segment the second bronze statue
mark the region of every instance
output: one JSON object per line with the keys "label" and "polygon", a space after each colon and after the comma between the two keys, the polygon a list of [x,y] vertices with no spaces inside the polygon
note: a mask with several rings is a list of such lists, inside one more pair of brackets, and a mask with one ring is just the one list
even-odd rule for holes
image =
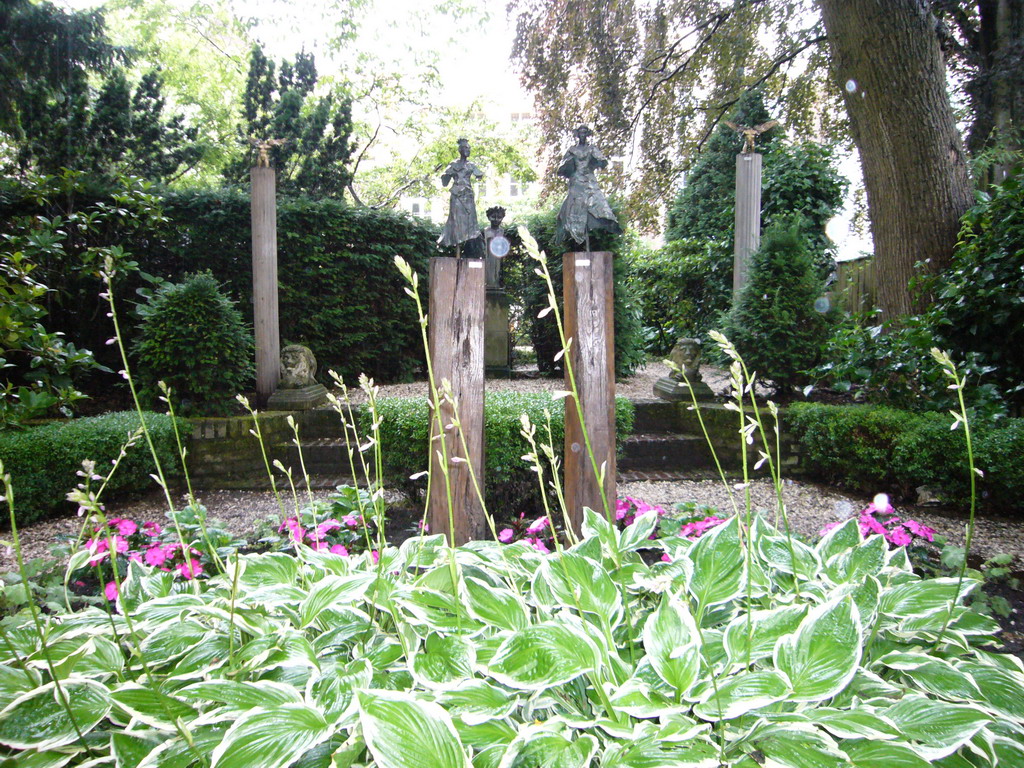
{"label": "second bronze statue", "polygon": [[438,241],[441,245],[458,247],[468,241],[481,236],[481,231],[478,223],[474,191],[471,180],[483,178],[483,174],[477,166],[468,160],[470,153],[469,141],[463,138],[458,141],[459,159],[449,164],[441,177],[442,185],[446,187],[451,182],[450,206],[448,218],[441,236]]}
{"label": "second bronze statue", "polygon": [[568,194],[558,213],[556,221],[556,239],[563,242],[569,241],[579,244],[585,244],[589,251],[589,233],[596,230],[607,230],[616,234],[622,231],[608,202],[598,185],[595,170],[607,167],[608,161],[596,146],[587,143],[592,131],[583,124],[574,132],[579,142],[567,151],[557,173],[569,179]]}

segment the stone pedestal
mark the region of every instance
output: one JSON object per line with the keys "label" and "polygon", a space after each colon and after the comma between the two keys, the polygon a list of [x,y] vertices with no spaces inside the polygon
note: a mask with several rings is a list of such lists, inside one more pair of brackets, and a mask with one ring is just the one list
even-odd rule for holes
{"label": "stone pedestal", "polygon": [[304,387],[287,389],[278,389],[268,398],[267,409],[274,411],[300,411],[313,409],[327,402],[327,389],[321,384],[316,383]]}
{"label": "stone pedestal", "polygon": [[754,152],[737,154],[736,162],[735,236],[734,249],[733,297],[735,299],[739,291],[746,285],[751,255],[758,249],[760,241],[761,213],[762,155]]}
{"label": "stone pedestal", "polygon": [[[685,381],[676,379],[670,376],[666,376],[658,379],[653,388],[655,396],[670,401],[680,401],[691,402],[693,398],[690,387]],[[695,381],[691,380],[693,394],[698,402],[712,401],[715,397],[714,393],[703,380],[698,377]]]}
{"label": "stone pedestal", "polygon": [[486,292],[485,311],[485,338],[484,342],[485,376],[495,378],[510,378],[512,374],[511,361],[511,337],[509,331],[509,299],[505,291],[501,289],[488,288]]}
{"label": "stone pedestal", "polygon": [[256,166],[251,169],[251,210],[254,320],[257,407],[264,408],[279,382],[280,355],[278,292],[275,172],[271,167]]}

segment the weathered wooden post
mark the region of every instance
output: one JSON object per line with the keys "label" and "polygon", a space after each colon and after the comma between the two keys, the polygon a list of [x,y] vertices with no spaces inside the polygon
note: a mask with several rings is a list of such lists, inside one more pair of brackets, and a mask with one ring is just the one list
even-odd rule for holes
{"label": "weathered wooden post", "polygon": [[251,207],[254,329],[256,350],[256,383],[257,407],[264,408],[279,383],[280,371],[280,350],[278,292],[275,170],[269,164],[268,150],[273,144],[269,142],[256,143],[260,153],[256,165],[251,168]]}
{"label": "weathered wooden post", "polygon": [[[595,469],[604,471],[603,488],[605,498],[613,510],[616,499],[614,333],[613,286],[613,254],[609,252],[570,252],[563,255],[563,293],[566,337],[572,339],[568,355],[579,397],[579,410],[572,398],[566,398],[565,423],[565,483],[566,501],[571,523],[576,533],[581,530],[584,506],[604,515],[601,483]],[[587,449],[584,427],[594,456],[593,462]],[[566,367],[566,389],[571,388]]]}
{"label": "weathered wooden post", "polygon": [[[482,489],[484,474],[484,330],[485,274],[483,259],[435,257],[430,259],[429,346],[435,380],[440,390],[442,380],[450,381],[453,402],[442,400],[438,415],[431,412],[431,441],[430,445],[431,491],[428,501],[428,517],[431,533],[444,533],[456,546],[471,540],[485,538],[487,532],[482,505],[473,483],[471,469]],[[456,409],[462,431],[451,427]]]}

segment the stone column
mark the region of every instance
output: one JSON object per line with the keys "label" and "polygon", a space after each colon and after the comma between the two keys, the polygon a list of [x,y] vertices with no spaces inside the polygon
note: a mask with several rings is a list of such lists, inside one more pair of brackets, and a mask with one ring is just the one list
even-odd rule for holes
{"label": "stone column", "polygon": [[[470,466],[482,491],[484,480],[484,259],[436,257],[430,259],[429,346],[435,380],[440,390],[442,379],[450,381],[466,446],[465,451],[458,430],[444,428],[453,420],[452,404],[441,404],[439,423],[432,413],[430,446],[431,492],[428,502],[428,518],[431,533],[444,533],[456,545],[486,537],[487,531],[481,503],[472,481]],[[451,499],[451,520],[455,531],[450,531],[449,492],[438,456],[442,439],[446,450]]]}
{"label": "stone column", "polygon": [[257,407],[264,408],[279,383],[280,369],[280,350],[278,292],[275,170],[267,166],[251,167],[251,207],[253,274],[253,303],[256,352],[256,381]]}
{"label": "stone column", "polygon": [[747,281],[750,257],[758,249],[760,241],[761,209],[762,155],[754,152],[737,154],[736,162],[735,236],[734,257],[733,296],[734,300]]}
{"label": "stone column", "polygon": [[[581,531],[584,507],[589,507],[601,515],[605,514],[602,502],[602,489],[587,449],[583,431],[584,425],[599,470],[604,463],[604,493],[613,511],[616,498],[614,334],[613,279],[613,254],[609,252],[576,252],[563,255],[563,293],[566,337],[572,339],[569,356],[580,400],[579,412],[571,398],[566,398],[565,433],[565,494],[570,521],[577,534]],[[570,389],[567,372],[566,389]]]}

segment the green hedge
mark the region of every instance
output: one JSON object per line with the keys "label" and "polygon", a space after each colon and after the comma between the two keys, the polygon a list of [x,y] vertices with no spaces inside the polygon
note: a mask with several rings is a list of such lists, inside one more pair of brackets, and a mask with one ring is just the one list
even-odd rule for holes
{"label": "green hedge", "polygon": [[[528,452],[527,442],[521,435],[520,415],[525,413],[538,428],[537,443],[546,442],[545,409],[551,413],[552,443],[560,457],[564,451],[564,402],[544,393],[495,392],[485,395],[485,500],[491,513],[498,516],[536,512],[541,506],[536,476],[521,457]],[[382,398],[378,403],[385,476],[390,483],[398,485],[408,491],[424,485],[410,485],[409,476],[428,468],[429,421],[427,398]],[[634,410],[628,399],[619,397],[616,401],[616,430],[619,443],[632,433]],[[362,430],[368,428],[369,414],[364,414]]]}
{"label": "green hedge", "polygon": [[[321,379],[329,368],[353,382],[360,372],[384,382],[408,379],[423,363],[424,355],[413,301],[404,292],[405,284],[392,261],[396,254],[403,256],[421,276],[421,292],[426,305],[428,258],[441,253],[435,243],[439,232],[434,225],[399,212],[356,207],[331,199],[283,198],[278,199],[278,244],[279,308],[282,343],[301,343],[309,346],[317,357]],[[169,224],[150,248],[135,251],[143,269],[170,278],[207,268],[228,288],[244,318],[252,318],[251,218],[249,196],[245,191],[224,190],[177,192],[164,197],[164,212]]]}
{"label": "green hedge", "polygon": [[[328,199],[280,198],[277,203],[279,309],[282,343],[306,343],[317,357],[322,373],[331,367],[352,381],[362,371],[382,382],[408,379],[424,362],[413,302],[404,292],[404,284],[392,260],[399,253],[420,273],[423,298],[426,303],[428,258],[446,254],[435,243],[440,230],[433,223],[391,210],[375,210]],[[78,347],[92,350],[101,363],[116,371],[122,367],[115,348],[104,345],[112,331],[95,264],[88,263],[89,247],[117,242],[146,275],[172,280],[207,269],[226,287],[246,322],[252,323],[251,201],[245,188],[163,192],[159,200],[163,221],[107,215],[101,232],[86,238],[77,233],[64,252],[56,252],[34,277],[47,279],[54,292],[48,300],[47,330],[61,332]],[[35,216],[66,216],[68,207],[81,211],[120,209],[123,205],[101,190],[76,188],[42,203],[31,186],[0,179],[0,234],[18,230],[17,221],[30,228]],[[114,284],[115,297],[121,307],[122,328],[131,342],[138,319],[129,311],[140,290],[153,290],[138,273],[120,272]],[[87,391],[101,390],[114,384],[115,374],[106,374],[87,386]]]}
{"label": "green hedge", "polygon": [[[83,480],[78,474],[85,459],[94,460],[98,474],[106,474],[128,438],[141,424],[136,412],[118,412],[99,416],[52,423],[20,431],[0,431],[0,459],[11,476],[14,489],[16,520],[20,526],[68,506],[65,496]],[[155,471],[150,453],[144,439],[140,439],[127,453],[104,493],[104,501],[119,493],[147,490],[153,483],[149,475]],[[145,420],[165,473],[176,476],[180,467],[171,418],[166,414],[146,413]],[[3,525],[9,525],[9,507],[3,503]]]}
{"label": "green hedge", "polygon": [[[800,444],[802,467],[815,477],[866,493],[886,492],[896,497],[913,500],[916,487],[924,485],[939,489],[943,497],[956,505],[965,506],[971,498],[965,435],[963,429],[951,430],[952,418],[947,414],[910,412],[882,406],[832,406],[797,402],[788,409],[787,423]],[[985,474],[977,480],[978,501],[982,506],[995,511],[1010,513],[1024,510],[1024,467],[1020,458],[1024,453],[1024,419],[1006,419],[993,426],[976,425],[971,431],[976,464]]]}

